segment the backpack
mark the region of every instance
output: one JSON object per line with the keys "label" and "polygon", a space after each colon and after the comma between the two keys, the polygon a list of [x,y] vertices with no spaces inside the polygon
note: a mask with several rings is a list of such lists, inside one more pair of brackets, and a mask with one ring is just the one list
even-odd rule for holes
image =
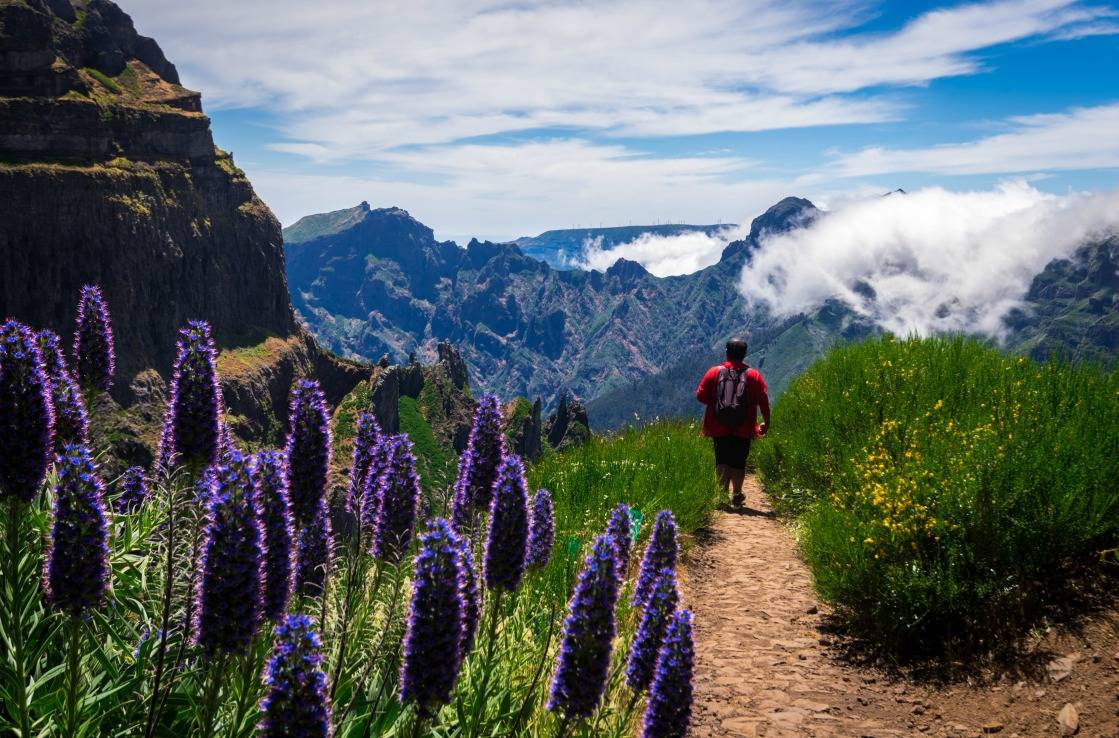
{"label": "backpack", "polygon": [[717,380],[714,407],[714,415],[718,422],[726,428],[737,428],[745,424],[747,420],[747,374],[749,367],[741,369],[729,369],[724,366],[719,369]]}

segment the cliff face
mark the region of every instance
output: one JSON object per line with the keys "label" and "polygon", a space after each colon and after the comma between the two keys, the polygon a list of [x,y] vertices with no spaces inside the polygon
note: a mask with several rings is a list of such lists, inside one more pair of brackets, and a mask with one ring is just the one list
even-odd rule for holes
{"label": "cliff face", "polygon": [[287,288],[280,226],[229,156],[215,147],[199,94],[180,87],[177,72],[153,40],[137,34],[129,17],[108,0],[0,0],[0,265],[0,314],[68,335],[72,330],[79,286],[99,282],[111,309],[119,361],[114,397],[125,404],[152,396],[150,368],[166,379],[171,366],[177,329],[190,319],[210,320],[220,349],[249,368],[224,380],[231,413],[243,418],[245,433],[257,433],[282,417],[290,377],[319,368],[327,375],[328,393],[339,399],[366,372],[327,357],[296,323]]}

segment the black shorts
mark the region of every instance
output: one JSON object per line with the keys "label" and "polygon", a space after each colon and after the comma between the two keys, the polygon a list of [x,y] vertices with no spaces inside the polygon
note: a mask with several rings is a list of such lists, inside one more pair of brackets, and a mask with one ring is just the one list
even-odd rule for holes
{"label": "black shorts", "polygon": [[736,470],[745,470],[747,458],[749,454],[751,445],[751,439],[733,436],[713,437],[714,447],[715,463],[718,467],[724,465]]}

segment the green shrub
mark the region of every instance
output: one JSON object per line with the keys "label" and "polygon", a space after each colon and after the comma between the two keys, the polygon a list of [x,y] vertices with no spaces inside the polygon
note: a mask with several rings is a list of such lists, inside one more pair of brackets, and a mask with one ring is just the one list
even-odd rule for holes
{"label": "green shrub", "polygon": [[1026,626],[1060,587],[1119,541],[1119,375],[1056,364],[1041,366],[962,338],[896,340],[889,337],[836,349],[793,383],[773,412],[774,435],[755,454],[763,481],[782,513],[801,516],[801,545],[819,591],[858,632],[873,637],[898,653],[982,649]]}

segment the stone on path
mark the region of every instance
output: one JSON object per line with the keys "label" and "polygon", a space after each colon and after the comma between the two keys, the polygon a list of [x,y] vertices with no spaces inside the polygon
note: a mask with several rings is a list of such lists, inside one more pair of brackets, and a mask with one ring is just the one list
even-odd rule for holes
{"label": "stone on path", "polygon": [[1057,716],[1060,730],[1060,735],[1063,737],[1075,735],[1079,729],[1079,716],[1077,708],[1071,703],[1066,703]]}

